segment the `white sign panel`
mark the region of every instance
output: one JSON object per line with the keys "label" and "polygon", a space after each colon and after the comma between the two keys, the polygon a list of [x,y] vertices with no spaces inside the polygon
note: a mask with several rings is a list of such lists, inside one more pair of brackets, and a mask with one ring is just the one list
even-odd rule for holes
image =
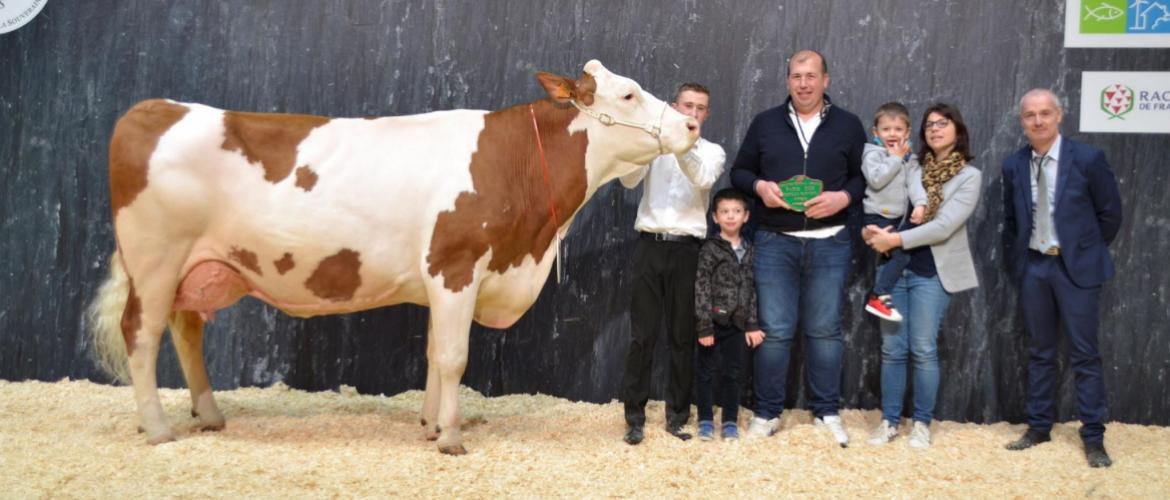
{"label": "white sign panel", "polygon": [[1066,0],[1065,23],[1065,47],[1170,47],[1170,0]]}
{"label": "white sign panel", "polygon": [[44,7],[48,0],[0,0],[0,34],[11,32],[29,23]]}
{"label": "white sign panel", "polygon": [[1170,72],[1083,72],[1080,113],[1080,131],[1085,132],[1154,133],[1170,133]]}

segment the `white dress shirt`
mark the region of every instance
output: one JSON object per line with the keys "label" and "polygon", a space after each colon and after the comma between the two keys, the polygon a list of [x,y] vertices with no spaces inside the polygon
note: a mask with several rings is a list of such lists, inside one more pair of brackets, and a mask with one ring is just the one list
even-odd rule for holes
{"label": "white dress shirt", "polygon": [[727,156],[722,147],[700,137],[689,151],[680,155],[662,155],[653,160],[647,169],[641,169],[619,179],[625,188],[634,188],[642,181],[643,191],[634,228],[639,231],[705,238],[707,231],[707,212],[711,188],[722,173]]}
{"label": "white dress shirt", "polygon": [[1043,166],[1048,194],[1050,212],[1049,235],[1040,235],[1035,222],[1037,215],[1037,170],[1035,166],[1035,159],[1041,156],[1035,150],[1031,151],[1033,160],[1030,166],[1030,180],[1032,201],[1033,229],[1029,244],[1030,249],[1042,252],[1050,246],[1060,246],[1056,233],[1055,213],[1057,208],[1056,187],[1058,177],[1059,153],[1062,142],[1062,138],[1059,134],[1046,154]]}

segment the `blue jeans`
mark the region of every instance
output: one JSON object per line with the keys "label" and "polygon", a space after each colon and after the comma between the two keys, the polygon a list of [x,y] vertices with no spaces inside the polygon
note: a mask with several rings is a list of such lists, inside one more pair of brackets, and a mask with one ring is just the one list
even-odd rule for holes
{"label": "blue jeans", "polygon": [[837,414],[840,406],[840,386],[843,344],[841,323],[844,286],[851,259],[851,231],[843,229],[833,237],[818,239],[799,238],[762,229],[755,233],[754,271],[758,300],[758,313],[765,340],[754,350],[753,389],[755,397],[754,415],[768,420],[777,416],[783,411],[791,348],[798,325],[804,334],[804,346],[810,390],[809,408],[816,417]]}
{"label": "blue jeans", "polygon": [[[910,261],[910,255],[899,247],[890,251],[887,259],[878,265],[875,271],[875,279],[872,294],[880,296],[889,294],[895,283],[901,276]],[[894,226],[897,230],[897,225],[901,222],[901,218],[887,218],[874,214],[866,214],[864,220],[866,225],[872,224],[882,228]]]}
{"label": "blue jeans", "polygon": [[896,427],[901,419],[907,380],[907,360],[912,360],[913,389],[914,387],[912,420],[929,424],[932,420],[940,379],[939,373],[937,339],[940,324],[950,301],[950,295],[943,287],[938,277],[923,277],[911,271],[905,271],[892,290],[892,301],[904,317],[902,322],[881,321],[882,335],[881,393],[883,418]]}

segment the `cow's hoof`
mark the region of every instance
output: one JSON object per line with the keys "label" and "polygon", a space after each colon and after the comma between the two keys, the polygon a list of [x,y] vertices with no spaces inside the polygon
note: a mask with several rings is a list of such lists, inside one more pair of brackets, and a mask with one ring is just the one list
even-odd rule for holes
{"label": "cow's hoof", "polygon": [[225,421],[222,420],[218,421],[206,422],[200,421],[196,426],[196,430],[203,432],[215,432],[222,431],[226,425]]}
{"label": "cow's hoof", "polygon": [[465,455],[467,452],[465,448],[460,443],[455,445],[443,446],[439,446],[439,451],[444,454],[451,455]]}
{"label": "cow's hoof", "polygon": [[424,427],[424,438],[429,441],[433,441],[437,440],[439,436],[441,431],[439,426],[429,426],[424,418],[421,422]]}

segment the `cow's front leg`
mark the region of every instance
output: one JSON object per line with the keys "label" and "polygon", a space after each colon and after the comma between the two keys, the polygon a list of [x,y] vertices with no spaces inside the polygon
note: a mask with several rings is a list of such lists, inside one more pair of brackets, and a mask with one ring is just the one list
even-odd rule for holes
{"label": "cow's front leg", "polygon": [[435,337],[433,323],[428,319],[427,346],[427,374],[424,399],[420,420],[423,427],[424,439],[432,441],[438,439],[440,430],[438,422],[440,395],[440,381],[437,358],[435,351]]}
{"label": "cow's front leg", "polygon": [[431,319],[432,329],[429,342],[433,342],[431,362],[427,371],[436,370],[438,377],[438,448],[443,454],[460,455],[467,453],[462,442],[458,394],[460,381],[466,367],[469,331],[476,298],[476,285],[472,285],[455,294],[444,288],[431,295]]}

